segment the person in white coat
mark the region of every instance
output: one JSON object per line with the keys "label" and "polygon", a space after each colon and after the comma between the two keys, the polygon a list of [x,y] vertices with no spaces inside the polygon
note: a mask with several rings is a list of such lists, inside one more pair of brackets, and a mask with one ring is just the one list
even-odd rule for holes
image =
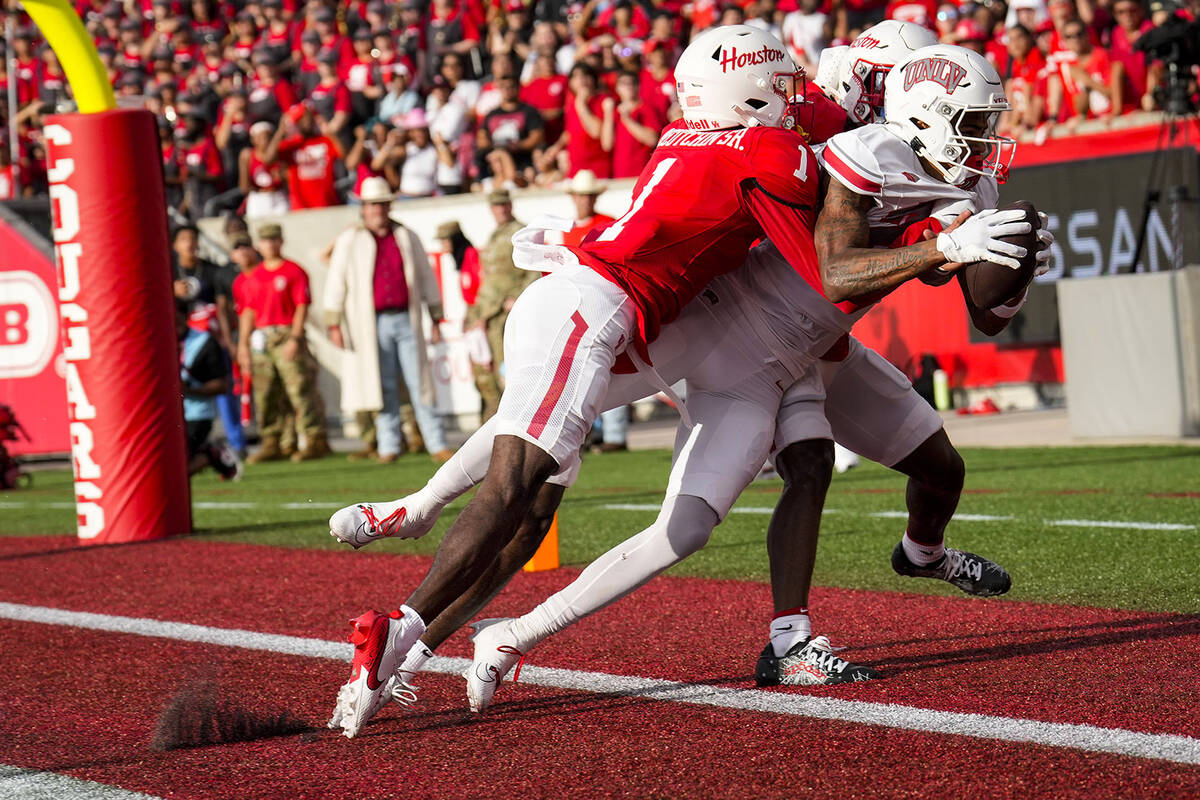
{"label": "person in white coat", "polygon": [[342,408],[345,413],[378,410],[376,425],[380,463],[393,463],[401,452],[401,426],[397,377],[405,381],[425,445],[438,463],[449,459],[442,421],[434,409],[433,379],[423,329],[424,314],[429,314],[433,322],[432,343],[439,341],[438,323],[442,317],[441,295],[424,249],[415,233],[388,217],[394,196],[384,178],[364,179],[360,189],[362,222],[342,232],[334,242],[323,298],[325,321],[332,344],[342,349]]}

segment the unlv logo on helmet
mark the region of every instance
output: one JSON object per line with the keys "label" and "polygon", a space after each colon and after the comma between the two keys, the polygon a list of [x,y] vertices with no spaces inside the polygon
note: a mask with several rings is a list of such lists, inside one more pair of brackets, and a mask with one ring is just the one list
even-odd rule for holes
{"label": "unlv logo on helmet", "polygon": [[911,89],[915,84],[926,80],[935,82],[943,86],[948,94],[953,94],[967,74],[967,70],[962,66],[948,59],[939,57],[916,60],[905,68],[903,86],[906,91]]}
{"label": "unlv logo on helmet", "polygon": [[869,35],[861,35],[851,42],[850,47],[853,48],[878,48],[882,46],[882,44],[879,39]]}
{"label": "unlv logo on helmet", "polygon": [[745,53],[739,53],[736,47],[732,47],[727,51],[721,50],[719,59],[723,73],[745,67],[777,61],[784,61],[787,57],[783,51],[765,45],[758,50]]}

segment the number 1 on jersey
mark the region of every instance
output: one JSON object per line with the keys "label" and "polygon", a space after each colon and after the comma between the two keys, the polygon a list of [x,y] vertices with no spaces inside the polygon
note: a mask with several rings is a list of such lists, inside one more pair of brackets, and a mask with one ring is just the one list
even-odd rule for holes
{"label": "number 1 on jersey", "polygon": [[802,182],[807,179],[807,174],[809,150],[808,145],[800,145],[798,148],[801,154],[801,166],[794,171],[794,176]]}
{"label": "number 1 on jersey", "polygon": [[666,158],[658,164],[651,176],[634,199],[628,211],[619,219],[608,227],[597,236],[597,241],[614,241],[631,218],[642,208],[648,195],[664,178],[676,162],[678,158]]}

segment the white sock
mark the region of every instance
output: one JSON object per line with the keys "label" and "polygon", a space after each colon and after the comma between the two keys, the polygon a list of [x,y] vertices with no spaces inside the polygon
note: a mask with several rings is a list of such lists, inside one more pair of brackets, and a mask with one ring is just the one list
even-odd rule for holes
{"label": "white sock", "polygon": [[925,566],[939,560],[945,553],[944,542],[937,545],[928,545],[917,543],[910,538],[907,529],[902,539],[902,546],[905,554],[911,563],[918,566]]}
{"label": "white sock", "polygon": [[626,596],[654,577],[703,547],[719,521],[718,516],[704,500],[693,496],[681,495],[666,498],[656,521],[648,528],[598,557],[571,583],[525,615],[512,621],[510,629],[517,641],[514,646],[524,651],[576,621]]}
{"label": "white sock", "polygon": [[418,641],[410,649],[397,671],[401,679],[408,683],[423,668],[425,664],[433,655],[432,651],[422,642]]}
{"label": "white sock", "polygon": [[427,513],[435,508],[438,512],[455,499],[465,493],[482,480],[489,467],[497,419],[493,417],[476,431],[431,478],[424,488],[411,497],[423,506],[422,512]]}
{"label": "white sock", "polygon": [[770,625],[770,641],[776,657],[782,657],[796,644],[811,637],[811,622],[806,609],[801,609],[799,613],[787,614],[773,618]]}

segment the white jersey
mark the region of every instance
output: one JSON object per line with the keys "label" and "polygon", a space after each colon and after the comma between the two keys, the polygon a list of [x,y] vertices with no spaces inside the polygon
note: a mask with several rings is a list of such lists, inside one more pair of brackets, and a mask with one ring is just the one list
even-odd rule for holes
{"label": "white jersey", "polygon": [[965,210],[978,211],[998,206],[998,185],[993,177],[982,177],[964,186],[955,186],[929,176],[911,147],[884,123],[869,125],[832,136],[820,153],[819,160],[830,176],[851,191],[875,198],[875,205],[868,214],[872,245],[887,246],[911,224],[932,217],[946,226]]}

